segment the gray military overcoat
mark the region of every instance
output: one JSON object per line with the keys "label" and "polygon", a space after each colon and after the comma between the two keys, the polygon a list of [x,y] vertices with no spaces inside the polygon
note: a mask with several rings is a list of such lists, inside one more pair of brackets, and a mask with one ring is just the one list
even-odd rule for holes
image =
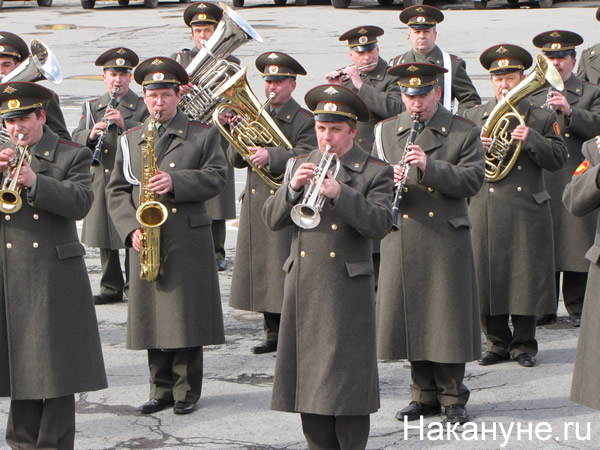
{"label": "gray military overcoat", "polygon": [[[235,259],[229,304],[234,308],[251,311],[280,313],[283,299],[284,273],[281,268],[289,254],[292,232],[291,226],[273,233],[262,220],[261,213],[265,201],[275,193],[248,165],[230,145],[228,151],[231,162],[237,168],[248,168],[245,188],[243,192]],[[316,138],[312,113],[303,108],[293,99],[278,110],[275,119],[281,130],[293,146],[292,151],[281,147],[269,147],[269,171],[274,174],[283,174],[287,162],[290,157],[307,153],[316,146]]]}
{"label": "gray military overcoat", "polygon": [[582,80],[590,82],[597,85],[600,84],[600,43],[598,43],[593,46],[584,50],[581,54],[577,74]]}
{"label": "gray military overcoat", "polygon": [[[496,182],[485,182],[479,193],[471,199],[469,210],[473,224],[472,234],[474,249],[481,314],[490,315],[511,314],[522,315],[549,314],[555,312],[556,306],[554,275],[553,240],[550,200],[543,178],[543,169],[555,171],[563,166],[567,158],[567,149],[559,133],[555,113],[532,105],[528,99],[523,99],[516,107],[530,131],[513,168],[503,180]],[[466,112],[466,116],[479,124],[483,124],[496,103],[496,99]]]}
{"label": "gray military overcoat", "polygon": [[[96,167],[91,167],[94,196],[94,201],[90,210],[83,223],[82,242],[91,247],[110,249],[116,249],[123,248],[123,244],[109,216],[106,189],[114,166],[119,136],[126,130],[137,126],[149,115],[143,99],[130,89],[120,100],[116,108],[122,114],[125,124],[125,129],[118,129],[115,124],[111,125],[108,132],[105,136],[101,152],[100,165]],[[89,136],[91,129],[95,123],[103,121],[107,106],[110,100],[111,94],[106,92],[100,98],[94,99],[84,104],[80,121],[73,134],[73,141],[88,147],[94,152],[97,141],[90,141]]]}
{"label": "gray military overcoat", "polygon": [[[380,269],[377,295],[378,355],[380,359],[407,359],[411,361],[427,360],[443,363],[464,363],[480,357],[481,338],[479,309],[471,235],[471,223],[466,200],[477,193],[483,183],[484,169],[483,149],[479,137],[479,129],[471,121],[454,116],[440,104],[436,113],[415,141],[427,154],[427,165],[424,173],[414,165],[410,170],[400,206],[398,223],[399,231],[390,233],[382,240]],[[408,112],[382,122],[382,146],[388,161],[400,162],[413,122]]]}
{"label": "gray military overcoat", "polygon": [[38,174],[34,196],[28,200],[29,188],[21,191],[22,207],[17,213],[2,216],[0,228],[0,260],[2,283],[0,294],[0,396],[8,396],[16,400],[53,398],[106,388],[107,384],[94,306],[84,258],[85,250],[78,237],[76,223],[86,215],[92,203],[93,197],[89,167],[91,163],[91,151],[70,142],[60,140],[48,127],[44,127],[44,136],[34,147],[31,167]]}
{"label": "gray military overcoat", "polygon": [[[553,224],[555,255],[555,271],[560,272],[565,271],[586,272],[590,263],[583,256],[593,243],[596,226],[596,213],[589,214],[583,217],[576,217],[569,213],[562,201],[562,195],[565,186],[570,180],[575,169],[580,165],[584,158],[581,152],[581,147],[584,141],[590,139],[600,132],[600,87],[584,82],[574,74],[565,82],[565,88],[563,92],[572,108],[571,117],[565,118],[561,111],[557,111],[562,136],[567,146],[569,152],[567,161],[561,170],[553,172],[544,171],[544,180],[548,191],[551,197],[551,208]],[[539,105],[543,105],[547,98],[547,88],[532,97],[532,102]]]}
{"label": "gray military overcoat", "polygon": [[[275,410],[328,415],[365,415],[375,412],[379,406],[378,376],[375,343],[375,299],[371,239],[381,239],[389,232],[391,225],[391,208],[393,185],[393,168],[382,161],[371,157],[356,144],[341,160],[341,168],[337,178],[341,185],[341,191],[335,201],[326,201],[322,212],[320,225],[311,230],[303,230],[294,225],[291,252],[283,267],[286,273],[285,290],[271,407]],[[287,202],[287,184],[266,201],[263,211],[264,220],[271,229],[277,230],[293,225],[289,214],[293,206]],[[322,153],[317,150],[295,160],[294,171],[305,161],[319,163]]]}
{"label": "gray military overcoat", "polygon": [[[570,397],[572,401],[596,409],[600,409],[600,353],[600,329],[597,322],[600,312],[600,223],[598,223],[595,241],[586,254],[586,258],[590,263],[589,272],[578,343]],[[596,138],[584,144],[583,152],[586,162],[589,166],[578,175],[573,175],[571,182],[565,188],[563,200],[566,207],[570,212],[578,216],[583,216],[592,213],[598,218],[597,212],[600,205],[600,188],[598,184],[598,177],[600,166],[600,154],[596,145]]]}
{"label": "gray military overcoat", "polygon": [[[204,202],[218,193],[225,185],[227,169],[222,152],[218,151],[220,138],[214,127],[189,120],[180,110],[170,123],[163,136],[155,141],[155,151],[159,170],[169,173],[172,177],[173,191],[158,198],[168,210],[168,218],[160,228],[160,272],[157,281],[149,282],[139,278],[140,267],[139,252],[130,251],[130,280],[127,349],[160,349],[192,347],[224,343],[224,331],[220,295],[211,230],[211,219],[206,210]],[[131,162],[130,169],[135,178],[141,181],[140,147],[146,144],[147,119],[144,124],[125,133],[121,138],[114,171],[108,186],[109,211],[124,244],[131,247],[130,234],[140,226],[135,215],[139,202],[140,187],[129,183],[123,173],[124,144],[126,139]]]}

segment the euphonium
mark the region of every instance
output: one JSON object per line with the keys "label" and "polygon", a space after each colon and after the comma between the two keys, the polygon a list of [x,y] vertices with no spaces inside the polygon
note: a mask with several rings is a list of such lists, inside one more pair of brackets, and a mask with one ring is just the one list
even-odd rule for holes
{"label": "euphonium", "polygon": [[39,40],[35,39],[30,42],[30,56],[19,64],[16,68],[1,79],[2,83],[21,81],[34,82],[46,79],[52,83],[59,84],[62,82],[62,72],[57,59],[47,45]]}
{"label": "euphonium", "polygon": [[[520,82],[517,86],[507,93],[491,112],[482,129],[482,135],[491,138],[492,142],[485,155],[485,180],[489,182],[498,181],[506,177],[516,162],[522,146],[522,141],[518,141],[513,150],[514,139],[510,136],[512,131],[516,126],[515,122],[525,126],[524,120],[515,107],[519,101],[537,91],[550,85],[556,90],[563,91],[564,84],[559,73],[546,56],[539,54],[537,58],[537,63],[533,72]],[[505,160],[512,149],[512,155],[509,161]]]}
{"label": "euphonium", "polygon": [[160,226],[166,221],[168,214],[166,207],[157,200],[157,195],[148,188],[149,180],[157,174],[158,170],[154,148],[156,130],[155,123],[160,117],[160,111],[149,121],[147,132],[147,143],[142,149],[142,175],[140,185],[139,205],[135,217],[142,226],[140,238],[140,262],[141,268],[140,279],[152,282],[158,278],[160,264]]}
{"label": "euphonium", "polygon": [[219,3],[224,12],[213,34],[207,42],[203,43],[202,48],[186,68],[190,81],[194,86],[193,91],[182,96],[179,106],[188,117],[197,120],[206,121],[210,120],[217,105],[225,101],[212,93],[242,68],[239,65],[225,60],[240,45],[252,40],[262,42],[260,35],[240,16],[223,3]]}
{"label": "euphonium", "polygon": [[301,228],[306,229],[311,229],[317,227],[320,222],[320,216],[326,197],[320,193],[320,189],[326,177],[332,162],[335,160],[336,166],[333,176],[335,180],[340,169],[340,162],[339,157],[336,153],[330,152],[331,146],[327,144],[319,164],[315,169],[314,177],[310,179],[303,198],[301,202],[293,207],[291,213],[291,217],[294,223]]}
{"label": "euphonium", "polygon": [[[247,66],[236,74],[226,83],[217,90],[213,95],[222,97],[229,101],[218,106],[213,113],[213,122],[218,128],[222,135],[230,142],[233,147],[247,162],[258,175],[271,187],[275,189],[279,188],[283,179],[282,175],[275,176],[265,169],[259,169],[248,159],[253,153],[248,149],[255,147],[281,146],[287,149],[294,148],[279,128],[274,120],[265,109],[271,99],[270,97],[263,105],[248,86],[246,76]],[[230,124],[228,129],[221,124],[217,118],[223,109],[232,110],[234,115],[238,116],[238,121]]]}
{"label": "euphonium", "polygon": [[29,147],[20,145],[24,135],[19,134],[17,143],[15,147],[15,156],[10,162],[3,174],[4,178],[0,192],[0,211],[4,213],[11,214],[20,210],[22,206],[22,201],[20,196],[22,187],[17,184],[17,180],[21,170],[24,161],[26,158],[28,165],[31,161],[32,157]]}

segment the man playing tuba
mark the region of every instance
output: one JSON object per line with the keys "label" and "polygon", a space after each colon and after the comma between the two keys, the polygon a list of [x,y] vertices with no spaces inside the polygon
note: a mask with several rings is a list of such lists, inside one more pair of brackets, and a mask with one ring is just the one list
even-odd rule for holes
{"label": "man playing tuba", "polygon": [[[513,114],[496,118],[495,123],[487,124],[492,131],[497,130],[497,135],[482,133],[481,137],[488,165],[492,144],[496,145],[504,137],[510,140],[502,166],[515,162],[512,168],[499,182],[487,177],[481,190],[471,199],[469,211],[473,222],[472,234],[477,274],[482,329],[487,339],[487,350],[479,361],[480,365],[491,365],[512,357],[523,367],[534,367],[537,350],[536,332],[536,314],[552,313],[555,309],[553,241],[549,194],[546,190],[542,170],[556,171],[564,165],[567,157],[566,147],[561,137],[555,113],[533,105],[529,99],[515,94],[520,89],[515,89],[525,77],[523,72],[532,65],[532,56],[524,49],[510,44],[492,46],[480,55],[480,63],[489,71],[496,98],[485,104],[467,111],[466,117],[482,126],[499,102],[506,102],[504,97],[509,95],[515,103],[506,107]],[[511,121],[518,115],[524,123],[516,125]],[[514,332],[508,327],[509,315],[512,321]],[[515,148],[520,142],[521,148],[517,155]]]}

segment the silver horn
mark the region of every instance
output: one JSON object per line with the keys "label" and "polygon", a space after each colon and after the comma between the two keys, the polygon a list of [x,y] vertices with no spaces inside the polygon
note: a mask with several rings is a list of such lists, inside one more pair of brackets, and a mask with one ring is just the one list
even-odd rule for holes
{"label": "silver horn", "polygon": [[336,166],[333,178],[335,179],[340,169],[340,163],[339,156],[335,153],[330,152],[331,146],[327,144],[320,162],[315,171],[314,177],[310,179],[304,196],[302,202],[293,207],[291,213],[291,217],[294,223],[301,228],[306,229],[311,229],[317,227],[320,222],[320,216],[326,197],[320,193],[320,189],[326,177],[332,161],[335,160]]}
{"label": "silver horn", "polygon": [[35,39],[30,42],[30,56],[23,61],[11,72],[4,77],[1,81],[2,83],[18,81],[36,82],[45,79],[55,84],[61,83],[63,78],[61,69],[57,59],[49,47],[40,40]]}

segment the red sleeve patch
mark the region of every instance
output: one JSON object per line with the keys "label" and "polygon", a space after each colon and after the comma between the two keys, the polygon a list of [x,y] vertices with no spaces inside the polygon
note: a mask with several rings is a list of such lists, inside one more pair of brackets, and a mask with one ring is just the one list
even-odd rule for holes
{"label": "red sleeve patch", "polygon": [[583,161],[577,168],[574,173],[574,175],[579,175],[586,171],[589,167],[590,165],[589,161],[585,160],[587,161]]}
{"label": "red sleeve patch", "polygon": [[561,136],[560,128],[557,122],[556,121],[553,125],[553,128],[557,136]]}

